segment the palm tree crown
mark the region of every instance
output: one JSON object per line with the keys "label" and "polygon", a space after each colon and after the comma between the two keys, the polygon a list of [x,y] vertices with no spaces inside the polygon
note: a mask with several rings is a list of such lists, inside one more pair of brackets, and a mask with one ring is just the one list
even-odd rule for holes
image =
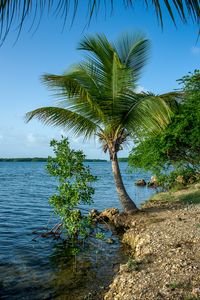
{"label": "palm tree crown", "polygon": [[72,129],[75,135],[84,135],[87,139],[93,135],[97,135],[103,144],[103,148],[105,152],[109,150],[111,157],[113,151],[117,153],[129,134],[138,128],[142,126],[148,129],[158,129],[168,122],[169,118],[169,109],[164,100],[167,96],[156,96],[150,93],[138,93],[136,84],[148,56],[149,42],[146,38],[139,36],[124,35],[116,44],[111,44],[104,35],[98,35],[95,37],[85,37],[80,43],[78,49],[83,50],[87,50],[89,54],[84,61],[73,66],[69,71],[62,75],[52,75],[48,74],[43,76],[43,80],[48,86],[56,91],[56,96],[60,99],[60,103],[59,107],[45,107],[37,109],[27,114],[28,121],[34,117],[36,117],[47,124],[63,126],[68,129]]}

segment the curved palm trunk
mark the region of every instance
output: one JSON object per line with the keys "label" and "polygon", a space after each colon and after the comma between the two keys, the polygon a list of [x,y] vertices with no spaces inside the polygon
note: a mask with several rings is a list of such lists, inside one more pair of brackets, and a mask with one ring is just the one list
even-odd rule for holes
{"label": "curved palm trunk", "polygon": [[118,195],[121,202],[121,204],[125,212],[129,213],[134,211],[138,210],[136,205],[135,204],[129,196],[128,193],[127,193],[123,183],[119,166],[117,155],[116,154],[112,160],[112,169],[114,176],[114,178]]}

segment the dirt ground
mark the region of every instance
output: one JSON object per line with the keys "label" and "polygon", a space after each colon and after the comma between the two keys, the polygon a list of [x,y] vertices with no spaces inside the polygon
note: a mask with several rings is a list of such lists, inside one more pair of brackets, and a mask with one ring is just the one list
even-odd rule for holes
{"label": "dirt ground", "polygon": [[131,216],[126,216],[118,217],[124,219],[126,230],[123,236],[122,242],[130,245],[130,257],[127,263],[121,266],[118,272],[104,297],[105,300],[169,300],[195,300],[200,299],[200,187],[197,185],[191,188],[173,193],[161,193],[156,195],[152,200],[147,202],[139,213]]}

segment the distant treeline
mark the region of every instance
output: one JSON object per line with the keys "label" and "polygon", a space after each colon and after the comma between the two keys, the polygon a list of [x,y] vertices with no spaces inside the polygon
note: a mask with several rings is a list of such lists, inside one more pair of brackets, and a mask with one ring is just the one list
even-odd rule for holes
{"label": "distant treeline", "polygon": [[47,158],[42,158],[36,157],[34,158],[0,158],[0,162],[46,162],[47,160]]}
{"label": "distant treeline", "polygon": [[[33,157],[35,158],[0,158],[0,162],[46,162],[47,160],[47,158]],[[87,159],[84,161],[89,162],[106,162],[106,160],[98,159]]]}
{"label": "distant treeline", "polygon": [[124,157],[122,158],[118,158],[119,162],[128,162],[128,158]]}

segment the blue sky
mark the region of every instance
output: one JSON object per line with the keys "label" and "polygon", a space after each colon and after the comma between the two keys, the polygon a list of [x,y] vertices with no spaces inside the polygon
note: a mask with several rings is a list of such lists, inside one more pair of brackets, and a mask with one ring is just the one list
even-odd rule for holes
{"label": "blue sky", "polygon": [[[86,22],[84,7],[80,8],[72,27],[69,21],[66,25],[65,30],[61,33],[62,22],[53,18],[44,16],[38,30],[33,35],[33,30],[28,33],[28,22],[22,32],[17,43],[13,46],[17,33],[13,28],[4,44],[0,49],[0,101],[1,105],[0,116],[0,157],[45,157],[51,153],[49,142],[51,138],[58,138],[64,133],[61,128],[48,127],[35,120],[25,125],[24,118],[25,113],[33,109],[43,106],[53,105],[55,100],[40,80],[41,75],[48,72],[57,74],[61,73],[74,63],[82,59],[83,53],[76,50],[77,45],[83,35],[104,32],[110,40],[115,40],[122,32],[143,32],[151,41],[151,55],[148,63],[139,82],[140,87],[156,93],[168,92],[178,87],[175,80],[199,67],[200,57],[200,40],[196,44],[198,27],[191,22],[185,25],[178,22],[176,29],[166,13],[164,17],[164,30],[159,26],[153,9],[148,11],[138,5],[135,9],[126,10],[123,6],[118,5],[112,15],[108,13],[106,18],[103,10],[97,17],[93,19],[89,27],[84,29]],[[102,153],[99,144],[95,141],[83,142],[83,138],[73,138],[66,131],[65,135],[69,137],[72,147],[83,150],[89,158],[109,158]],[[120,156],[127,156],[129,149],[120,152]]]}

